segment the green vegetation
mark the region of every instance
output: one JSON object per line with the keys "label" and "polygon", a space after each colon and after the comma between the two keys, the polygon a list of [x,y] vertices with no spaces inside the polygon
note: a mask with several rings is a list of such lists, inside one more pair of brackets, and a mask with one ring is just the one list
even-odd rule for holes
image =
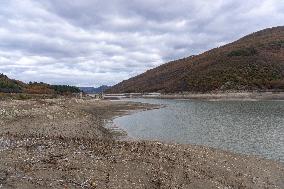
{"label": "green vegetation", "polygon": [[229,57],[238,56],[252,56],[256,54],[257,54],[257,52],[255,48],[251,47],[249,48],[240,49],[232,51],[228,54]]}
{"label": "green vegetation", "polygon": [[79,93],[81,90],[77,87],[66,85],[51,85],[51,88],[54,89],[57,94],[73,93]]}
{"label": "green vegetation", "polygon": [[19,87],[19,85],[15,80],[11,80],[6,76],[4,74],[0,74],[0,92],[11,93],[18,93],[22,92],[22,89],[20,85]]}
{"label": "green vegetation", "polygon": [[81,92],[79,88],[77,87],[66,85],[51,85],[41,82],[30,82],[27,84],[24,83],[16,80],[9,79],[6,75],[2,74],[0,74],[0,92],[5,93],[24,93],[19,95],[18,96],[19,99],[26,99],[30,97],[25,94],[38,94],[45,95],[43,94],[52,95],[68,95]]}
{"label": "green vegetation", "polygon": [[284,40],[279,40],[281,41],[275,41],[270,43],[271,46],[276,46],[280,48],[284,48]]}
{"label": "green vegetation", "polygon": [[18,96],[18,100],[24,100],[32,98],[28,95],[26,94],[19,94]]}

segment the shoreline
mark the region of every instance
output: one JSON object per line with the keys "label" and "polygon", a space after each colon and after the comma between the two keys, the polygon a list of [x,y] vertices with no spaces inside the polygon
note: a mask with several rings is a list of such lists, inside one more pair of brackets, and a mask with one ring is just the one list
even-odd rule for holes
{"label": "shoreline", "polygon": [[210,93],[194,93],[174,94],[162,94],[159,96],[144,96],[144,98],[148,98],[167,99],[184,99],[203,100],[222,100],[227,101],[225,100],[231,101],[235,101],[233,100],[240,101],[249,101],[270,100],[284,100],[284,92],[214,92]]}
{"label": "shoreline", "polygon": [[106,99],[112,99],[117,100],[127,98],[138,98],[169,99],[182,99],[203,100],[207,100],[234,101],[249,101],[270,100],[284,100],[284,92],[280,91],[279,92],[275,91],[271,92],[245,91],[226,91],[228,92],[220,91],[213,91],[215,92],[205,93],[189,93],[191,92],[175,93],[162,94],[158,93],[131,93],[111,94],[107,94],[103,97]]}
{"label": "shoreline", "polygon": [[0,108],[0,186],[4,188],[114,188],[205,188],[283,188],[284,167],[282,163],[257,157],[237,154],[204,146],[172,144],[150,141],[117,141],[108,129],[104,128],[105,120],[110,120],[117,116],[125,115],[130,110],[136,111],[148,109],[151,105],[129,102],[118,102],[77,99],[43,99],[21,101],[15,100],[1,101]]}
{"label": "shoreline", "polygon": [[[105,121],[107,122],[101,126],[105,128],[111,133],[115,140],[122,141],[139,141],[139,140],[129,136],[127,132],[127,131],[124,130],[120,128],[114,124],[114,120],[121,117],[145,111],[153,110],[162,108],[165,106],[163,105],[158,105],[142,103],[145,107],[142,109],[126,110],[120,114],[118,115],[116,115]],[[126,102],[128,101],[123,101],[122,99],[122,102]]]}
{"label": "shoreline", "polygon": [[[158,107],[147,108],[142,110],[134,110],[127,111],[127,113],[117,116],[110,120],[106,127],[107,129],[114,130],[114,134],[117,140],[122,141],[144,141],[155,142],[159,142],[167,144],[168,144],[189,145],[212,148],[216,150],[224,151],[225,152],[229,152],[233,154],[237,154],[242,155],[255,157],[261,159],[275,161],[283,164],[284,163],[283,158],[267,157],[263,156],[259,154],[254,154],[246,152],[240,151],[236,151],[224,148],[213,146],[200,144],[184,143],[175,142],[171,141],[171,142],[164,140],[165,141],[161,141],[158,139],[145,139],[135,138],[134,136],[130,136],[127,132],[127,131],[123,129],[118,125],[114,124],[114,120],[121,117],[127,116],[145,111],[153,110],[156,109],[160,109],[165,107],[168,105],[160,104],[159,103]],[[172,100],[190,100],[188,99],[169,99]],[[124,101],[127,102],[132,102],[130,101]],[[151,105],[153,104],[148,104]]]}

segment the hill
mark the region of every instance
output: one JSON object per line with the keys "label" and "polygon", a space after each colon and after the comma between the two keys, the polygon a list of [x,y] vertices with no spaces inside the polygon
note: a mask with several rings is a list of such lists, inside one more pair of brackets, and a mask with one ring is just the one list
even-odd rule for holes
{"label": "hill", "polygon": [[196,56],[192,56],[167,63],[153,69],[149,70],[142,74],[119,83],[105,92],[112,93],[137,92],[161,92],[168,93],[185,91],[194,92],[207,92],[217,90],[284,90],[284,26],[280,26],[259,31],[244,37],[234,42],[218,48],[213,49]]}
{"label": "hill", "polygon": [[9,79],[6,75],[2,74],[0,74],[0,92],[9,93],[18,93],[23,92],[21,91],[25,88],[26,84],[20,81],[15,80],[11,79]]}
{"label": "hill", "polygon": [[102,93],[106,90],[110,88],[110,86],[103,85],[97,88],[91,87],[80,87],[80,91],[81,90],[86,93],[89,94],[93,94]]}
{"label": "hill", "polygon": [[23,82],[16,80],[8,78],[5,74],[0,74],[0,92],[5,93],[17,93],[36,94],[58,94],[60,95],[74,93],[79,93],[81,90],[78,88],[73,86],[65,85],[52,85],[41,82],[31,82],[27,84]]}

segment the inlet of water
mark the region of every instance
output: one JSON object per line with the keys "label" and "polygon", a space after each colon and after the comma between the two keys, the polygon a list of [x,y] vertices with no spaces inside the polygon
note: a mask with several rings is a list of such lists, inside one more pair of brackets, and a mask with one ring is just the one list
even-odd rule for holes
{"label": "inlet of water", "polygon": [[195,144],[208,146],[241,153],[257,155],[267,158],[284,162],[284,101],[207,101],[185,100],[138,99],[132,99],[130,100],[141,102],[167,105],[164,108],[141,112],[117,118],[114,120],[114,124],[127,132],[129,136],[137,139],[158,140],[166,142],[170,142],[186,144]]}

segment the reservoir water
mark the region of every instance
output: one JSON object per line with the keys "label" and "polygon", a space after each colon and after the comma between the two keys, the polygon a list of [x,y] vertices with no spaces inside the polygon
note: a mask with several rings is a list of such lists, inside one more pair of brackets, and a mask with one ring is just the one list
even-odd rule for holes
{"label": "reservoir water", "polygon": [[156,140],[173,143],[192,144],[203,145],[245,154],[259,155],[265,158],[272,159],[284,162],[284,101],[206,101],[184,100],[145,99],[130,99],[134,101],[155,104],[161,104],[166,106],[164,108],[140,112],[114,119],[114,124],[128,133],[129,137],[146,140]]}

